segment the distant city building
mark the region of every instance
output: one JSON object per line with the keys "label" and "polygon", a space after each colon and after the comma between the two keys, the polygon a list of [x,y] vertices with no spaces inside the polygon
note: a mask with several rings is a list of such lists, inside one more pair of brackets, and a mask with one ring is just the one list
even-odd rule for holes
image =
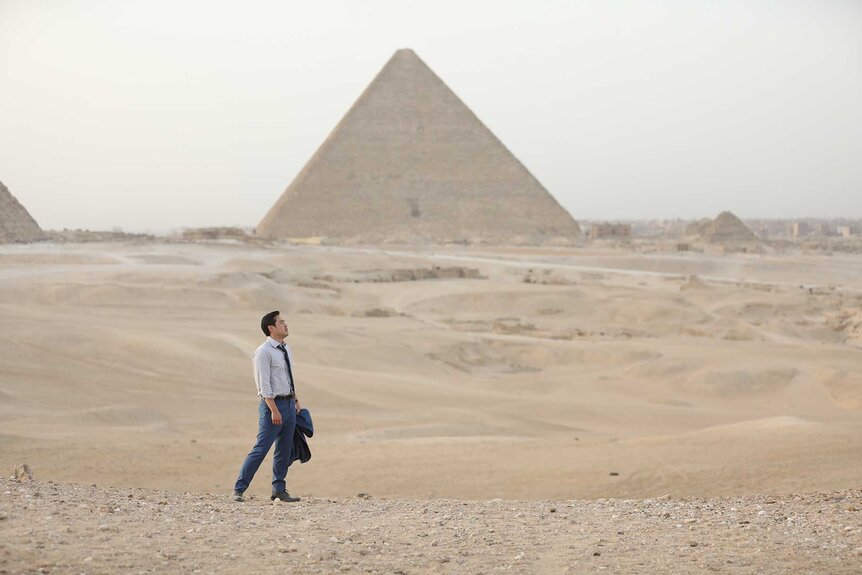
{"label": "distant city building", "polygon": [[805,222],[799,221],[801,222],[792,222],[789,227],[789,235],[794,238],[798,238],[810,235],[809,225]]}
{"label": "distant city building", "polygon": [[829,227],[827,223],[822,221],[818,221],[813,225],[812,229],[814,234],[818,236],[829,236]]}
{"label": "distant city building", "polygon": [[770,237],[771,233],[769,225],[766,223],[757,223],[755,224],[749,224],[747,227],[752,230],[755,234],[757,236],[764,239]]}
{"label": "distant city building", "polygon": [[593,224],[590,230],[590,239],[602,239],[627,238],[631,236],[631,225],[627,224],[618,224],[603,223],[599,224]]}
{"label": "distant city building", "polygon": [[838,226],[837,231],[838,235],[844,238],[849,238],[853,236],[853,229],[849,226]]}

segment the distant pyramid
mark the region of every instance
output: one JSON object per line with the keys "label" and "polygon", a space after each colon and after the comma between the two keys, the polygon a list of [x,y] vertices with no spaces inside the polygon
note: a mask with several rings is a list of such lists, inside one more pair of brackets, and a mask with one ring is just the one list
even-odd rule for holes
{"label": "distant pyramid", "polygon": [[759,241],[756,235],[736,216],[728,211],[724,211],[713,220],[706,219],[690,224],[686,230],[686,235],[697,236],[701,240],[713,244],[727,244],[754,243]]}
{"label": "distant pyramid", "polygon": [[259,224],[256,234],[272,238],[298,238],[321,237],[341,242],[468,242],[537,244],[550,240],[569,241],[581,233],[577,223],[494,135],[411,49],[398,50],[374,79]]}
{"label": "distant pyramid", "polygon": [[27,211],[10,192],[2,182],[0,182],[0,243],[30,242],[44,239],[44,234],[36,222]]}

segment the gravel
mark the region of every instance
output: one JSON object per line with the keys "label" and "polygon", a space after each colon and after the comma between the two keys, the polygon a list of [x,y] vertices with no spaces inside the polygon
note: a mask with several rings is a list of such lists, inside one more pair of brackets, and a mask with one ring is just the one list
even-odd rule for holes
{"label": "gravel", "polygon": [[243,504],[231,501],[229,493],[213,495],[0,479],[0,573],[278,573],[456,573],[460,574],[636,572],[647,573],[862,573],[862,490],[794,495],[702,499],[665,497],[640,500],[507,501],[405,500],[379,499],[367,494],[347,499],[308,498],[288,505],[250,496]]}

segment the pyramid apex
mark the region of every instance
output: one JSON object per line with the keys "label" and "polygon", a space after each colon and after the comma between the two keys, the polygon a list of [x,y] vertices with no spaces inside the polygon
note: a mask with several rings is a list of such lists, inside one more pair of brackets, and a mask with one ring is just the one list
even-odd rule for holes
{"label": "pyramid apex", "polygon": [[408,60],[415,60],[422,61],[413,49],[407,48],[402,48],[395,51],[391,57],[389,61]]}

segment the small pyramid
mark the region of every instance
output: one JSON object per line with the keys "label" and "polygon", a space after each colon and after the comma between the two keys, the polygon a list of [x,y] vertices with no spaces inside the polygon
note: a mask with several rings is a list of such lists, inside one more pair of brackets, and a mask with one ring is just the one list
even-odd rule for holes
{"label": "small pyramid", "polygon": [[728,245],[746,243],[755,243],[759,241],[756,235],[736,216],[728,211],[724,211],[713,220],[701,220],[688,226],[687,235],[697,236],[701,240],[711,244],[721,244]]}
{"label": "small pyramid", "polygon": [[10,192],[2,182],[0,182],[0,243],[26,243],[44,239],[44,234],[36,222],[27,211]]}
{"label": "small pyramid", "polygon": [[261,221],[255,233],[268,238],[324,238],[338,242],[384,243],[389,242],[465,242],[538,244],[552,240],[566,242],[581,234],[577,223],[478,118],[412,50],[404,49],[395,53]]}

